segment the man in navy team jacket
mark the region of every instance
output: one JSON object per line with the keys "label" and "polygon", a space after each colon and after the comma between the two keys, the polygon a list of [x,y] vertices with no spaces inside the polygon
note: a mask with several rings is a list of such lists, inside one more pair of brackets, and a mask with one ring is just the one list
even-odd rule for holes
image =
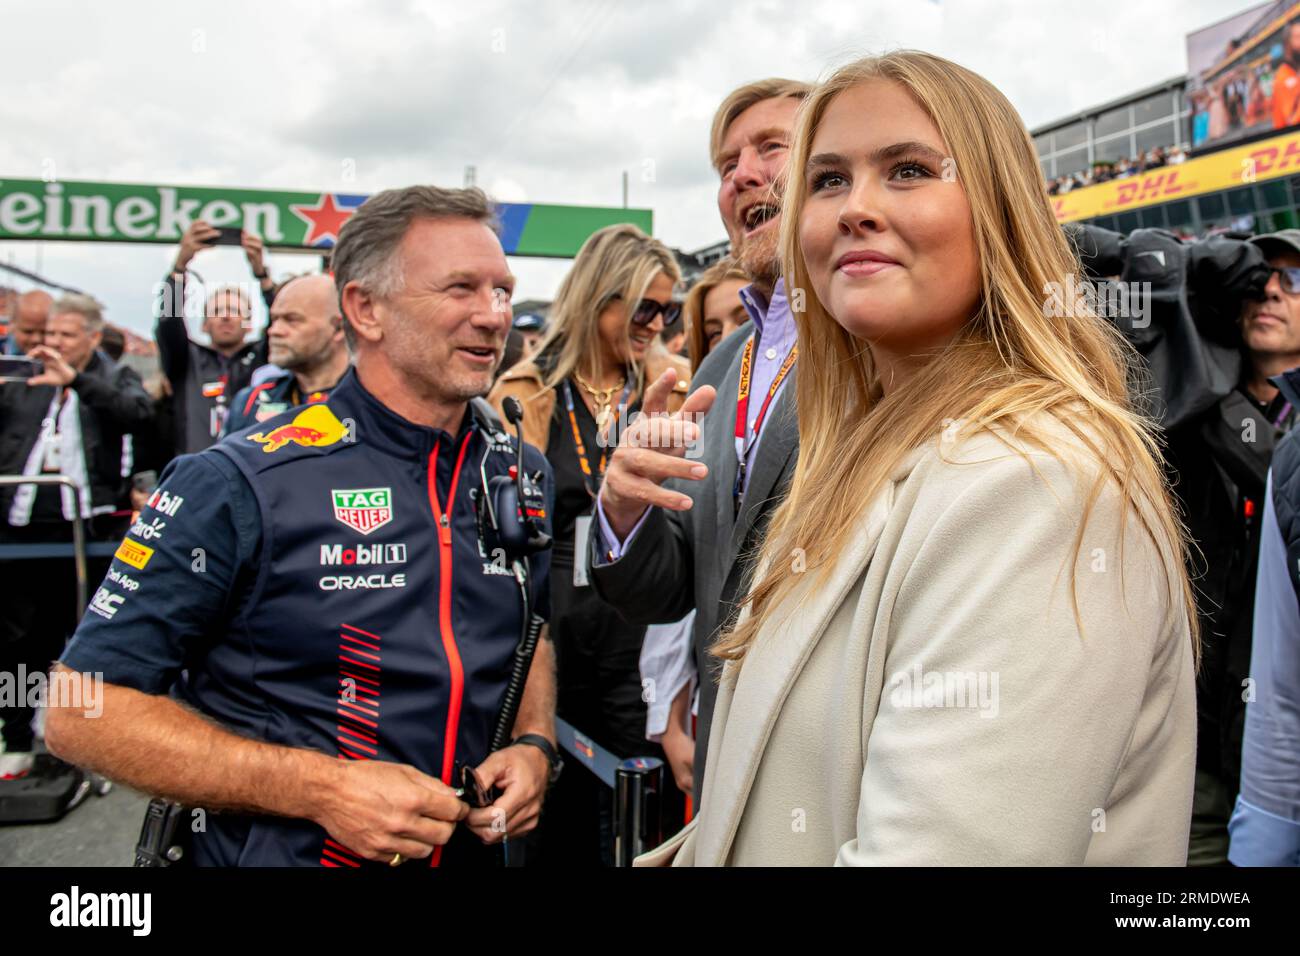
{"label": "man in navy team jacket", "polygon": [[[488,390],[510,326],[511,277],[482,192],[415,187],[375,195],[345,224],[333,266],[356,364],[325,402],[286,412],[172,464],[118,552],[99,593],[58,666],[64,671],[103,675],[102,716],[95,719],[65,703],[50,709],[46,741],[56,753],[136,787],[208,811],[191,853],[196,864],[360,866],[364,862],[484,863],[488,844],[533,828],[555,759],[553,650],[548,639],[538,645],[513,733],[518,743],[488,755],[489,743],[523,622],[519,586],[502,561],[480,548],[470,491],[514,464],[513,445],[493,439],[467,400]],[[493,806],[472,811],[452,790],[457,765],[475,765],[484,785],[502,791]],[[526,447],[524,463],[545,489],[529,511],[547,519],[553,482],[544,456]],[[533,609],[548,614],[548,560],[544,553],[530,559]]]}

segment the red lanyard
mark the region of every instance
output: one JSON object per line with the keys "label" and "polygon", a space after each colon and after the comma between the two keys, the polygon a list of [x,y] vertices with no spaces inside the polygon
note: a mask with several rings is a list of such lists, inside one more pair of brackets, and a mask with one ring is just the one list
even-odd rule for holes
{"label": "red lanyard", "polygon": [[751,449],[758,438],[769,407],[781,384],[796,361],[797,345],[789,351],[767,393],[753,424],[753,436],[749,439],[746,425],[752,374],[752,363],[754,340],[751,336],[743,354],[738,391],[735,433],[737,460],[737,472],[733,490],[733,516],[739,517],[747,475],[747,459]]}
{"label": "red lanyard", "polygon": [[747,417],[752,374],[752,362],[754,343],[754,338],[750,337],[743,354],[738,391],[735,435],[743,444],[742,456],[747,454],[752,442],[757,440],[768,410],[784,379],[795,363],[797,352],[797,345],[793,346],[785,358],[765,397],[753,424],[753,438],[747,441]]}

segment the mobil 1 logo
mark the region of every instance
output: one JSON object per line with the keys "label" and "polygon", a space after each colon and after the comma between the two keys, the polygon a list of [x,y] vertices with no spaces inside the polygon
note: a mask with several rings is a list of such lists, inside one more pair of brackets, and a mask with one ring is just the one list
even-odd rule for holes
{"label": "mobil 1 logo", "polygon": [[320,549],[320,565],[327,566],[360,567],[397,564],[404,564],[407,560],[407,544],[370,544],[359,543],[354,545],[334,544],[321,544]]}

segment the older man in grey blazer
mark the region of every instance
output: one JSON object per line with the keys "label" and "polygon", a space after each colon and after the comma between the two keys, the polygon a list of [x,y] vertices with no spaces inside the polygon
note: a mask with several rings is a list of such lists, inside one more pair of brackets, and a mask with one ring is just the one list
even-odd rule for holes
{"label": "older man in grey blazer", "polygon": [[699,801],[720,667],[707,651],[718,631],[732,622],[737,601],[744,596],[752,570],[752,559],[771,514],[784,495],[797,459],[797,418],[794,407],[795,325],[781,277],[777,242],[780,214],[779,182],[785,168],[796,109],[810,87],[794,80],[770,79],[745,85],[728,96],[715,115],[711,132],[711,159],[720,176],[719,207],[734,254],[754,282],[741,293],[750,320],[713,350],[694,375],[691,396],[672,420],[654,420],[676,378],[671,370],[647,390],[642,409],[647,416],[625,431],[608,467],[597,505],[599,530],[590,537],[590,576],[598,593],[634,624],[671,623],[696,610],[692,647],[700,688],[694,768],[694,798]]}

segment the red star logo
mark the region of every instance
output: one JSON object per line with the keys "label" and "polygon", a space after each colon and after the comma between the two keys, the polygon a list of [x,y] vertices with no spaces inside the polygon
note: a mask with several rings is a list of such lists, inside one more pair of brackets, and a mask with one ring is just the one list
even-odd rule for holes
{"label": "red star logo", "polygon": [[323,194],[318,206],[300,205],[290,205],[291,210],[301,219],[309,225],[308,233],[303,242],[305,246],[315,246],[325,239],[329,238],[337,242],[339,230],[355,210],[336,206],[333,194]]}

